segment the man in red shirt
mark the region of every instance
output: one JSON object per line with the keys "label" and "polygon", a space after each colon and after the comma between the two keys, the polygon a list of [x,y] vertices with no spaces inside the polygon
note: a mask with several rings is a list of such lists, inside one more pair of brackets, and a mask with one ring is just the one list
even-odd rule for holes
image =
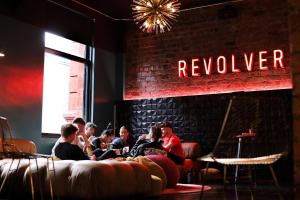
{"label": "man in red shirt", "polygon": [[171,123],[167,122],[165,122],[161,124],[162,137],[163,141],[163,145],[164,149],[168,152],[168,157],[172,160],[177,164],[179,165],[183,165],[184,159],[184,151],[183,151],[181,143],[180,138],[173,133],[172,127]]}

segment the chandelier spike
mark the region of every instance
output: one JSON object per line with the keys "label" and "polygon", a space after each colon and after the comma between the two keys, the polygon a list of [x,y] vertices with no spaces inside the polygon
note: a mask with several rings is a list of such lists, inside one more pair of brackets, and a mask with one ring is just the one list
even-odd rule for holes
{"label": "chandelier spike", "polygon": [[179,12],[180,4],[179,0],[133,0],[132,7],[133,14],[133,18],[135,22],[139,27],[142,31],[150,33],[155,32],[156,34],[165,32],[165,30],[170,31],[172,22],[176,21],[176,17],[177,17]]}

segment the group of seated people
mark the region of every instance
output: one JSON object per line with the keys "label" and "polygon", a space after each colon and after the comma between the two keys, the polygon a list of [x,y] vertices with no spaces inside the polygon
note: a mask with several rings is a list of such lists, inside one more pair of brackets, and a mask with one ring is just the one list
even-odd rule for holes
{"label": "group of seated people", "polygon": [[136,141],[134,140],[132,136],[124,126],[121,127],[119,133],[119,137],[115,137],[115,133],[113,129],[109,127],[103,131],[99,137],[95,136],[97,126],[92,122],[85,123],[84,119],[76,117],[73,122],[62,125],[61,130],[61,137],[56,142],[52,150],[52,154],[58,158],[64,160],[86,160],[90,159],[95,160],[100,160],[119,157],[131,157],[144,156],[148,150],[153,150],[161,151],[177,164],[182,166],[184,159],[184,154],[179,137],[176,136],[173,132],[171,123],[167,122],[163,122],[162,124],[150,127],[149,133],[140,135]]}

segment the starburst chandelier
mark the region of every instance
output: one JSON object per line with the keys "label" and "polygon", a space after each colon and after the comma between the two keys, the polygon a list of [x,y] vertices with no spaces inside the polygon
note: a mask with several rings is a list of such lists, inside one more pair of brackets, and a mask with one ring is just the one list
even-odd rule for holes
{"label": "starburst chandelier", "polygon": [[171,23],[175,20],[178,15],[180,6],[180,4],[178,0],[133,0],[133,2],[131,6],[133,11],[133,18],[136,23],[139,27],[141,29],[145,32],[151,33],[154,32],[157,34],[160,33],[158,32],[162,33],[166,30],[170,31],[171,27]]}

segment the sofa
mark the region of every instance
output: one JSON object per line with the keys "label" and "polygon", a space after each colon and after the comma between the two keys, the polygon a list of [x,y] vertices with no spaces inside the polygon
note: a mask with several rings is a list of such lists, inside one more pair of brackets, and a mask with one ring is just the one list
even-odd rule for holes
{"label": "sofa", "polygon": [[[0,181],[3,182],[7,174],[7,179],[1,192],[0,197],[22,197],[26,196],[30,197],[33,193],[38,196],[51,196],[51,193],[62,198],[97,199],[117,198],[135,196],[157,196],[163,191],[167,184],[167,179],[164,170],[158,165],[145,158],[128,159],[123,161],[113,160],[94,161],[90,160],[80,161],[63,160],[59,161],[53,161],[42,156],[28,157],[20,159],[15,159],[13,163],[11,158],[6,158],[2,157],[0,161]],[[199,153],[195,144],[183,143],[186,154],[186,159],[185,164],[180,171],[182,175],[194,172],[197,168],[194,162],[194,153]],[[31,141],[23,139],[15,139],[7,142],[15,145],[19,151],[23,152],[36,153],[36,149],[35,144]]]}
{"label": "sofa", "polygon": [[179,166],[180,174],[180,182],[197,183],[199,178],[200,166],[199,161],[198,163],[197,158],[201,156],[201,147],[199,143],[195,142],[182,142],[182,147],[184,151],[185,155],[184,165],[183,166]]}

